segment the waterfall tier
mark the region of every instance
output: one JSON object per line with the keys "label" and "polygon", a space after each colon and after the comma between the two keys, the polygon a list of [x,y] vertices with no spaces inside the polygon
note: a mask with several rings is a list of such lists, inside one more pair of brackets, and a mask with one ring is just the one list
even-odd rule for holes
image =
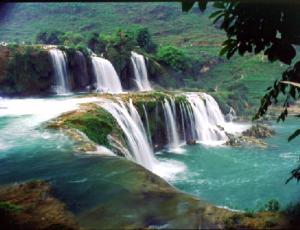
{"label": "waterfall tier", "polygon": [[[162,163],[155,158],[154,152],[165,149],[173,153],[184,152],[182,145],[189,142],[214,145],[224,143],[228,138],[225,132],[232,133],[237,131],[230,128],[235,125],[231,122],[226,122],[222,113],[216,101],[210,95],[203,93],[185,93],[171,94],[156,92],[154,93],[139,93],[117,94],[112,97],[105,95],[99,96],[95,104],[97,109],[93,110],[91,105],[87,106],[88,119],[84,119],[79,122],[83,132],[99,144],[111,149],[115,154],[123,156],[131,160],[160,175],[164,174],[167,175],[171,169],[173,174],[176,170],[182,170],[182,167],[171,167],[166,171],[167,168],[162,167]],[[99,140],[95,139],[95,135],[105,131],[104,137],[108,141]],[[77,121],[85,117],[82,110],[77,117],[69,122]],[[73,125],[78,125],[78,122]]]}
{"label": "waterfall tier", "polygon": [[150,83],[148,79],[148,75],[144,56],[132,51],[131,54],[131,59],[133,66],[134,70],[135,82],[139,91],[147,91],[152,90]]}
{"label": "waterfall tier", "polygon": [[[170,97],[168,101],[165,97],[163,104],[164,115],[166,123],[166,128],[168,136],[169,144],[169,148],[174,151],[174,150],[178,148],[180,143],[179,144],[179,139],[177,126],[176,121],[176,112],[174,99]],[[170,99],[171,103],[170,105],[169,101]]]}
{"label": "waterfall tier", "polygon": [[55,84],[55,92],[59,95],[66,94],[70,92],[70,81],[68,75],[67,63],[67,59],[66,54],[62,51],[58,49],[50,49],[49,51],[53,66],[54,72]]}
{"label": "waterfall tier", "polygon": [[152,170],[155,162],[155,158],[151,147],[148,141],[146,132],[139,114],[136,109],[131,100],[127,105],[121,101],[114,102],[112,101],[106,101],[103,103],[99,103],[99,105],[111,114],[115,119],[121,128],[126,137],[128,146],[132,155],[131,157],[138,163],[142,165],[147,169]]}
{"label": "waterfall tier", "polygon": [[96,79],[96,87],[97,91],[103,92],[118,93],[122,92],[122,88],[120,80],[111,62],[106,59],[94,56],[92,56],[92,61],[93,69]]}

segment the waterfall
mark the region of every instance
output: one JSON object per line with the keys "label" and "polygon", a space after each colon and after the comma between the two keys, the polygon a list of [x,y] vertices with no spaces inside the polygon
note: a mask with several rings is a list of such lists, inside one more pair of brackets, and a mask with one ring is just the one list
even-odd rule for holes
{"label": "waterfall", "polygon": [[111,62],[103,58],[102,58],[94,56],[91,57],[92,61],[92,64],[94,73],[96,77],[96,85],[97,91],[114,93],[118,93],[122,92],[122,88],[120,80]]}
{"label": "waterfall", "polygon": [[76,66],[74,66],[75,70],[74,79],[78,88],[82,89],[86,89],[88,87],[89,83],[89,78],[88,73],[87,62],[85,57],[83,53],[79,51],[76,51],[75,60]]}
{"label": "waterfall", "polygon": [[[178,131],[176,123],[175,114],[172,110],[171,106],[168,100],[165,97],[163,105],[164,113],[166,124],[167,131],[169,140],[169,145],[170,149],[177,149],[179,146],[179,140]],[[174,99],[170,98],[172,106],[173,105],[175,105]]]}
{"label": "waterfall", "polygon": [[131,54],[131,60],[133,65],[135,78],[135,82],[137,86],[138,90],[143,91],[147,91],[152,90],[150,83],[148,79],[147,69],[146,66],[144,56],[139,54],[132,51]]}
{"label": "waterfall", "polygon": [[155,164],[156,160],[154,156],[153,151],[148,141],[147,136],[140,117],[138,113],[131,100],[128,105],[121,101],[115,102],[107,100],[106,102],[98,104],[107,111],[114,117],[118,124],[121,128],[126,137],[128,146],[132,155],[132,158],[138,163],[148,169],[152,171]]}
{"label": "waterfall", "polygon": [[209,143],[217,141],[225,141],[227,138],[224,131],[217,127],[219,126],[224,127],[225,122],[224,117],[218,106],[217,102],[209,95],[203,93],[199,95],[195,93],[187,93],[186,96],[188,102],[191,108],[192,115],[188,115],[193,123],[190,127],[194,127],[195,133],[196,134],[194,137],[195,139],[204,143]]}
{"label": "waterfall", "polygon": [[146,125],[148,138],[150,144],[152,147],[152,142],[150,128],[149,123],[148,114],[146,110],[144,103],[143,106],[143,110],[145,118]]}
{"label": "waterfall", "polygon": [[185,121],[184,123],[185,119],[184,113],[183,110],[183,106],[181,102],[179,105],[180,108],[181,122],[183,137],[184,140],[187,140],[186,136]]}
{"label": "waterfall", "polygon": [[230,110],[228,114],[226,114],[225,119],[227,122],[231,122],[237,118],[237,115],[235,111],[231,106],[230,109]]}
{"label": "waterfall", "polygon": [[49,51],[53,66],[54,70],[55,80],[56,84],[55,88],[55,92],[60,95],[62,94],[66,94],[70,92],[70,83],[68,78],[67,63],[67,58],[64,52],[58,49],[50,49]]}

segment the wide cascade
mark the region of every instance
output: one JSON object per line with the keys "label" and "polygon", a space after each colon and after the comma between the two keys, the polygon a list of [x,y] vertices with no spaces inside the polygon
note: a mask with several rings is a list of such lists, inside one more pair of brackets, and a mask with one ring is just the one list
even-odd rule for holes
{"label": "wide cascade", "polygon": [[53,64],[55,79],[56,84],[55,87],[55,92],[60,95],[69,93],[70,91],[70,83],[68,75],[67,63],[67,59],[66,54],[62,51],[58,49],[50,49],[49,51],[51,59]]}
{"label": "wide cascade", "polygon": [[146,132],[139,114],[135,107],[131,101],[127,104],[120,100],[115,102],[109,100],[105,100],[98,104],[107,111],[114,117],[121,128],[126,137],[128,146],[132,155],[133,160],[148,169],[152,171],[156,160],[154,156],[153,151],[148,141]]}
{"label": "wide cascade", "polygon": [[185,112],[182,112],[186,126],[192,129],[190,134],[191,138],[204,143],[210,143],[218,141],[225,141],[227,138],[225,132],[221,129],[227,127],[225,122],[224,117],[217,103],[214,98],[207,94],[203,93],[200,94],[192,93],[185,94],[188,104],[183,104],[182,109]]}
{"label": "wide cascade", "polygon": [[[152,111],[156,111],[156,119],[149,121],[149,115],[146,108],[146,104],[143,103],[136,107],[131,97],[123,101],[122,97],[118,97],[114,100],[103,98],[97,104],[110,113],[115,119],[125,136],[128,149],[124,155],[128,158],[138,163],[151,171],[155,171],[159,163],[156,159],[154,153],[154,148],[160,145],[162,149],[165,147],[170,151],[174,153],[180,153],[184,151],[181,147],[182,144],[191,140],[206,144],[220,144],[227,140],[227,136],[224,130],[231,132],[228,125],[216,101],[210,95],[203,93],[187,93],[172,96],[166,95],[161,102],[156,104]],[[159,140],[155,138],[157,134],[159,135],[163,133]],[[150,129],[150,122],[152,125],[152,129]]]}
{"label": "wide cascade", "polygon": [[122,88],[120,80],[111,62],[106,59],[100,57],[92,56],[92,61],[93,69],[96,79],[96,85],[97,91],[103,92],[118,93],[122,92]]}
{"label": "wide cascade", "polygon": [[135,80],[138,90],[143,91],[147,91],[152,90],[150,83],[148,79],[148,75],[144,56],[132,51],[131,54],[131,60],[133,65],[134,71]]}

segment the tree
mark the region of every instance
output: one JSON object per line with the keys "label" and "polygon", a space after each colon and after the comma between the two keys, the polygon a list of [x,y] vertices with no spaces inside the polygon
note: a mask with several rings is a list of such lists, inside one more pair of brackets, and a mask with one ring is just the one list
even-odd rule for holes
{"label": "tree", "polygon": [[53,31],[42,31],[37,34],[36,39],[36,43],[39,44],[45,44],[58,45],[62,45],[63,41],[62,43],[61,37],[63,34],[63,32],[55,30]]}
{"label": "tree", "polygon": [[[283,106],[283,110],[276,121],[284,121],[288,114],[288,107],[300,96],[300,61],[294,61],[298,50],[294,47],[300,44],[300,27],[298,23],[300,20],[299,8],[300,10],[300,1],[290,0],[281,1],[277,0],[267,2],[253,0],[251,1],[215,1],[212,6],[218,9],[209,16],[213,19],[213,23],[226,32],[227,38],[223,43],[223,47],[220,52],[220,55],[225,55],[229,59],[236,53],[243,55],[247,52],[257,54],[262,53],[268,57],[269,61],[273,62],[278,60],[290,66],[283,73],[280,80],[276,80],[273,85],[268,88],[266,94],[261,100],[261,104],[253,119],[257,119],[265,115],[270,106],[279,102],[278,98],[284,95]],[[196,1],[182,1],[182,7],[183,11],[188,11],[192,8]],[[288,179],[287,182],[292,178],[300,180],[300,166],[292,171],[292,177]],[[207,5],[207,0],[200,0],[198,3],[200,10],[204,10]],[[298,129],[287,139],[290,141],[300,134],[300,129]]]}
{"label": "tree", "polygon": [[60,36],[60,39],[63,44],[63,45],[68,46],[75,46],[81,44],[83,44],[84,40],[82,35],[78,33],[70,32],[65,32],[64,34]]}
{"label": "tree", "polygon": [[152,40],[151,34],[147,28],[143,28],[139,30],[138,30],[137,34],[137,38],[136,39],[139,46],[147,52],[152,53],[154,53],[155,52],[157,47]]}
{"label": "tree", "polygon": [[160,61],[166,64],[171,66],[174,70],[179,71],[183,71],[187,69],[189,64],[189,62],[188,58],[183,51],[173,46],[162,46],[164,47],[160,47],[156,55],[156,58]]}
{"label": "tree", "polygon": [[87,46],[94,52],[98,54],[105,52],[107,42],[103,41],[100,36],[99,33],[93,32],[88,35],[87,42]]}

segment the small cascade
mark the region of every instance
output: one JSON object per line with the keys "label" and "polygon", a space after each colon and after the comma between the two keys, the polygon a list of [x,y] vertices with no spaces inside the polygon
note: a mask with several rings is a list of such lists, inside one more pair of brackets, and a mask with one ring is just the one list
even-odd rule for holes
{"label": "small cascade", "polygon": [[88,74],[87,61],[83,53],[79,51],[76,51],[75,61],[76,65],[77,66],[73,67],[75,71],[73,71],[75,76],[74,79],[78,88],[85,89],[89,84],[89,78]]}
{"label": "small cascade", "polygon": [[139,54],[132,51],[131,54],[131,59],[133,66],[134,70],[135,80],[137,87],[139,91],[147,91],[152,90],[150,83],[148,79],[147,69],[146,66],[144,56]]}
{"label": "small cascade", "polygon": [[[217,103],[211,96],[204,93],[200,95],[193,93],[185,94],[191,109],[191,110],[187,109],[189,114],[189,118],[192,124],[191,125],[195,131],[195,139],[204,143],[209,143],[217,141],[223,141],[227,140],[227,136],[226,136],[224,131],[223,131],[217,126],[224,127],[225,122],[223,114],[222,114]],[[203,98],[201,100],[200,96]]]}
{"label": "small cascade", "polygon": [[152,147],[152,142],[150,129],[148,115],[145,105],[143,103],[143,110],[145,118],[146,125],[148,138],[150,144]]}
{"label": "small cascade", "polygon": [[230,109],[229,113],[225,115],[225,119],[227,122],[231,122],[237,118],[237,115],[235,111],[231,106]]}
{"label": "small cascade", "polygon": [[[167,134],[168,132],[169,145],[170,149],[177,149],[179,146],[180,145],[179,140],[178,131],[176,123],[176,118],[175,120],[176,114],[175,116],[176,110],[175,112],[173,106],[171,108],[171,105],[174,105],[175,107],[175,103],[173,99],[171,97],[170,99],[171,103],[165,98],[164,101],[163,105],[164,113],[166,124]],[[172,109],[173,107],[173,111]]]}
{"label": "small cascade", "polygon": [[185,122],[185,118],[183,110],[183,106],[181,102],[179,105],[180,109],[181,122],[181,126],[183,135],[183,139],[186,140],[187,140],[186,135]]}
{"label": "small cascade", "polygon": [[120,80],[111,62],[106,59],[94,56],[91,57],[92,61],[93,69],[96,79],[96,85],[97,91],[104,92],[116,93],[120,93],[122,92],[122,88]]}
{"label": "small cascade", "polygon": [[49,51],[51,59],[53,64],[55,79],[56,84],[55,88],[55,92],[59,95],[61,95],[66,94],[70,92],[70,84],[68,76],[67,65],[67,58],[64,52],[58,49],[50,49]]}
{"label": "small cascade", "polygon": [[98,104],[107,111],[114,117],[121,128],[126,137],[128,146],[132,155],[133,160],[140,164],[146,168],[152,171],[155,164],[156,160],[154,156],[153,151],[148,141],[147,136],[140,117],[138,113],[131,100],[128,105],[121,101],[115,102],[107,100],[106,102]]}

